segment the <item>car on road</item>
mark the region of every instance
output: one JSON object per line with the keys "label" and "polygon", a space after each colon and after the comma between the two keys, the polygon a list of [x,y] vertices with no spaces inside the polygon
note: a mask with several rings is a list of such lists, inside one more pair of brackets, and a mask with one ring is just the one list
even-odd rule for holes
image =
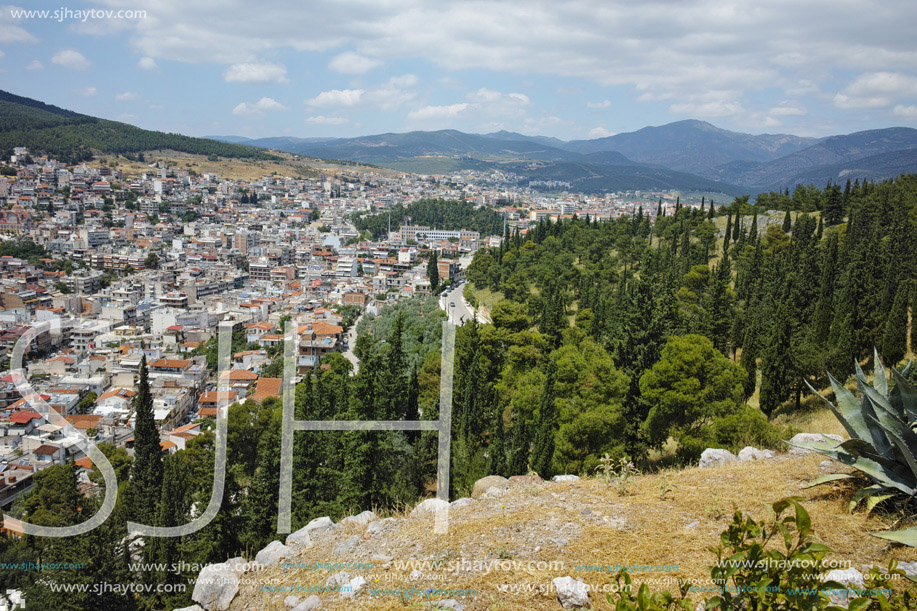
{"label": "car on road", "polygon": [[450,302],[450,307],[454,307],[453,308],[456,306],[455,302]]}

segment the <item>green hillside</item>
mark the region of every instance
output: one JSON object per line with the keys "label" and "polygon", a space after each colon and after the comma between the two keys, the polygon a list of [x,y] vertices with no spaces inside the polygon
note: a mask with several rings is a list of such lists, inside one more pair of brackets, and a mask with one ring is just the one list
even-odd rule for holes
{"label": "green hillside", "polygon": [[212,155],[233,158],[277,159],[276,156],[257,148],[155,131],[144,130],[128,124],[91,117],[0,90],[0,153],[7,157],[15,146],[24,146],[35,152],[41,152],[64,162],[73,163],[91,159],[94,153],[130,153],[158,149],[170,149],[191,154]]}

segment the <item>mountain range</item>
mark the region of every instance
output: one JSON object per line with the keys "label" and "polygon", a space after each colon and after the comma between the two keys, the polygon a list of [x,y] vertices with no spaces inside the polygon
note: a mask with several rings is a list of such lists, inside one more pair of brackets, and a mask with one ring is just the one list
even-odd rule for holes
{"label": "mountain range", "polygon": [[460,169],[500,169],[514,172],[530,180],[559,180],[571,183],[573,189],[588,191],[655,188],[669,185],[675,189],[720,191],[728,194],[782,190],[799,184],[836,182],[854,178],[878,180],[917,170],[917,129],[895,127],[820,138],[810,138],[784,134],[749,134],[724,130],[704,121],[686,120],[597,139],[568,141],[504,131],[479,135],[452,130],[391,133],[350,138],[308,139],[304,138],[216,139],[281,150],[311,157],[341,159],[424,173],[446,173]]}

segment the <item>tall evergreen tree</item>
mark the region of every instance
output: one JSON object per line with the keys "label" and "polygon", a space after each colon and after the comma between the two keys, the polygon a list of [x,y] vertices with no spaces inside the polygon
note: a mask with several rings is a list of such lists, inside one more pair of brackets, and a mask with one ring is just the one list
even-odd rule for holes
{"label": "tall evergreen tree", "polygon": [[158,513],[158,505],[161,495],[163,476],[163,463],[159,432],[155,423],[153,409],[153,400],[150,390],[147,364],[145,354],[141,360],[139,375],[138,391],[134,398],[135,421],[134,430],[134,459],[132,467],[131,491],[134,521],[143,524],[154,524]]}
{"label": "tall evergreen tree", "polygon": [[790,305],[784,300],[778,308],[762,357],[762,374],[759,405],[762,411],[770,417],[777,408],[790,395],[790,388],[795,376],[795,371],[792,352],[792,330],[791,323],[792,317]]}
{"label": "tall evergreen tree", "polygon": [[555,447],[554,442],[557,426],[557,412],[555,402],[555,382],[556,368],[553,362],[549,359],[547,367],[547,374],[541,398],[531,460],[532,469],[542,477],[546,479],[553,476],[552,467],[552,461]]}
{"label": "tall evergreen tree", "polygon": [[882,359],[890,366],[895,366],[905,355],[907,347],[908,299],[909,291],[906,283],[900,282],[890,313],[887,317],[879,349]]}
{"label": "tall evergreen tree", "polygon": [[427,269],[427,273],[431,286],[431,290],[435,292],[439,286],[440,278],[439,274],[437,253],[433,251],[428,262]]}

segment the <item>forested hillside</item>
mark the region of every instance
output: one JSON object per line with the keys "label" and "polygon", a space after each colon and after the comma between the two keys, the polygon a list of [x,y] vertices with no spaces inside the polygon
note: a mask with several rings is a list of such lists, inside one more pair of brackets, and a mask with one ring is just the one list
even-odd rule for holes
{"label": "forested hillside", "polygon": [[94,153],[130,153],[158,149],[169,149],[187,153],[235,158],[276,159],[276,156],[253,147],[232,144],[168,133],[144,130],[128,124],[91,117],[0,90],[0,153],[7,157],[15,146],[25,146],[35,153],[44,153],[66,163],[75,163],[91,159]]}
{"label": "forested hillside", "polygon": [[499,235],[502,231],[503,217],[491,208],[476,208],[472,202],[436,199],[414,201],[406,207],[399,205],[394,206],[385,212],[374,215],[364,215],[360,213],[353,222],[359,231],[369,231],[375,240],[386,236],[391,218],[391,231],[397,231],[402,224],[421,225],[447,231],[465,229],[479,232],[483,235]]}

